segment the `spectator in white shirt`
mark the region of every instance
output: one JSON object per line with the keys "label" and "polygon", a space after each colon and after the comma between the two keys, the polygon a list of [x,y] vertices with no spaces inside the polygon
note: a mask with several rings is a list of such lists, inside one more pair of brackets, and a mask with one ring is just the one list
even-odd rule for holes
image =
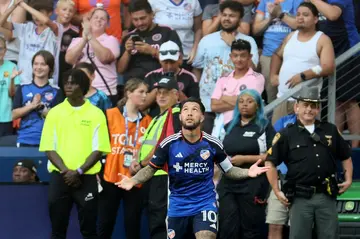
{"label": "spectator in white shirt", "polygon": [[191,65],[194,59],[197,49],[199,43],[202,37],[201,20],[202,9],[201,8],[198,0],[148,0],[153,10],[155,15],[154,22],[161,25],[166,25],[170,27],[177,32],[183,47],[183,57],[184,63],[182,67],[187,70],[191,70]]}

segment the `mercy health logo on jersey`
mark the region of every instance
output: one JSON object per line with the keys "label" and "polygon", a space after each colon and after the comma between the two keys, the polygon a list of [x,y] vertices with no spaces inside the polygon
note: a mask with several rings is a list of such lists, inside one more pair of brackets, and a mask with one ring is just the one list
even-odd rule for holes
{"label": "mercy health logo on jersey", "polygon": [[173,165],[173,167],[176,171],[177,172],[183,171],[184,173],[193,174],[199,174],[207,172],[209,172],[210,168],[208,167],[208,163],[202,163],[188,162],[184,162],[183,165],[178,162],[177,163]]}

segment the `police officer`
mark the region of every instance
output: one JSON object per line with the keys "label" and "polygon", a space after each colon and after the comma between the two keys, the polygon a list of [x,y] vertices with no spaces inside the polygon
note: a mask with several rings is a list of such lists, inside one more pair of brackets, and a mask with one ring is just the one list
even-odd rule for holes
{"label": "police officer", "polygon": [[[318,239],[334,239],[339,237],[338,230],[337,212],[336,203],[336,196],[346,191],[351,186],[353,170],[350,145],[343,139],[335,125],[325,122],[321,122],[315,119],[320,110],[320,106],[319,91],[317,87],[304,87],[301,91],[296,103],[296,109],[298,113],[298,119],[296,123],[288,126],[275,135],[272,148],[268,151],[268,155],[266,161],[266,165],[272,167],[267,173],[268,179],[277,198],[284,204],[290,208],[290,239],[305,238],[312,238],[312,228],[315,222]],[[275,167],[284,162],[288,168],[288,172],[286,176],[286,182],[280,192],[278,184],[278,174]],[[344,172],[344,180],[341,184],[336,176],[336,160],[341,160]]]}

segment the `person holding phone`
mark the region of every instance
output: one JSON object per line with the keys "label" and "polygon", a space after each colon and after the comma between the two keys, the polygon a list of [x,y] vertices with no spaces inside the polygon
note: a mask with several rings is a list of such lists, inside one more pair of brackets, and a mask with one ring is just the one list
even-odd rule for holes
{"label": "person holding phone", "polygon": [[162,43],[169,41],[175,42],[180,48],[181,53],[183,52],[181,42],[176,32],[168,27],[160,26],[153,22],[153,11],[150,4],[146,1],[132,1],[129,6],[129,10],[132,23],[136,29],[123,39],[120,51],[122,55],[117,63],[117,69],[119,73],[124,75],[125,82],[130,78],[134,77],[144,79],[146,74],[161,67],[158,59],[159,55],[159,49]]}

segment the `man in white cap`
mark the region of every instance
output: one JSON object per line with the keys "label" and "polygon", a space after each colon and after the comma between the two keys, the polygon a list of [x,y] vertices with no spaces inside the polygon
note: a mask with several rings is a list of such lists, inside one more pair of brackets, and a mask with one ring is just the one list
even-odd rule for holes
{"label": "man in white cap", "polygon": [[180,48],[175,42],[171,41],[167,41],[160,46],[159,53],[159,61],[162,67],[148,73],[145,77],[145,81],[149,86],[149,92],[150,92],[147,96],[146,101],[142,109],[143,110],[150,108],[150,114],[153,118],[160,113],[159,108],[156,103],[156,98],[157,90],[154,86],[165,76],[174,76],[177,82],[179,90],[179,97],[180,101],[187,99],[189,97],[194,97],[199,98],[199,87],[195,75],[188,71],[180,67],[182,63],[182,56]]}

